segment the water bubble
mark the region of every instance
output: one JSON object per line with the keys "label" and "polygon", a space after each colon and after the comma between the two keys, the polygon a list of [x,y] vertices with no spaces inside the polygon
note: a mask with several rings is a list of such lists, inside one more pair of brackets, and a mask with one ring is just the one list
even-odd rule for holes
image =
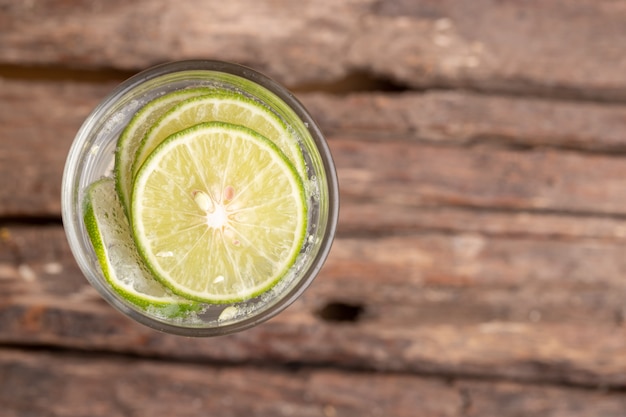
{"label": "water bubble", "polygon": [[237,314],[239,310],[237,307],[233,306],[228,306],[230,307],[227,307],[223,310],[218,318],[218,321],[224,321],[229,320],[235,317]]}

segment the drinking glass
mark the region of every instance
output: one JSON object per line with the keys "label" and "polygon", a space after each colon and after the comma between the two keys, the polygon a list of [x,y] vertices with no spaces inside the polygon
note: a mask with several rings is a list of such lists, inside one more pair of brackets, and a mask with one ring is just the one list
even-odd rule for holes
{"label": "drinking glass", "polygon": [[[289,91],[265,75],[244,66],[225,62],[205,60],[193,60],[163,64],[141,72],[119,85],[87,117],[75,138],[68,155],[63,176],[62,193],[62,214],[64,227],[72,253],[85,276],[107,302],[124,314],[140,323],[161,331],[186,336],[212,336],[228,334],[255,326],[279,313],[297,299],[318,274],[330,250],[336,229],[339,201],[337,177],[331,154],[322,132],[305,108]],[[199,310],[186,317],[168,318],[136,306],[121,296],[109,285],[102,272],[85,226],[83,204],[87,186],[101,178],[114,176],[115,153],[118,137],[134,114],[150,101],[173,91],[197,87],[212,88],[237,92],[264,105],[284,121],[300,145],[306,165],[305,189],[308,208],[308,229],[304,245],[293,267],[279,283],[266,292],[254,298],[230,304],[202,304]]]}

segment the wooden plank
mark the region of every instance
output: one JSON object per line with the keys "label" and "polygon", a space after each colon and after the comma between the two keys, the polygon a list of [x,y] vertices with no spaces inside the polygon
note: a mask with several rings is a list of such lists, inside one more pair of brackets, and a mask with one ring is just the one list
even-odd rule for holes
{"label": "wooden plank", "polygon": [[555,417],[580,417],[594,415],[621,417],[626,411],[626,394],[619,392],[612,393],[561,387],[541,387],[507,383],[482,382],[460,379],[448,383],[440,379],[398,374],[367,373],[305,368],[291,371],[286,369],[265,367],[230,367],[131,359],[122,357],[22,351],[2,348],[0,358],[0,404],[6,417],[30,415],[88,416],[183,416],[217,415],[228,416],[318,416],[322,417],[345,416],[428,416],[437,417],[537,415]]}
{"label": "wooden plank", "polygon": [[[320,370],[292,371],[281,369],[246,367],[215,367],[191,363],[172,363],[90,355],[53,354],[2,349],[0,357],[0,403],[5,417],[37,415],[108,417],[133,415],[138,416],[267,416],[357,416],[374,415],[413,416],[417,413],[426,416],[458,416],[461,405],[460,394],[444,382],[400,375],[366,374]],[[614,402],[613,398],[607,396],[599,402]]]}
{"label": "wooden plank", "polygon": [[113,88],[113,84],[94,84],[88,83],[19,81],[0,79],[0,153],[0,176],[2,183],[0,194],[0,216],[35,216],[48,217],[60,215],[61,178],[66,157],[73,139],[83,121],[99,101]]}
{"label": "wooden plank", "polygon": [[332,135],[349,135],[365,139],[398,138],[444,144],[505,146],[525,148],[536,147],[551,147],[599,152],[623,153],[626,148],[626,140],[622,133],[626,128],[626,106],[560,101],[531,98],[518,98],[493,95],[482,95],[456,90],[452,91],[429,91],[422,93],[409,92],[400,94],[378,93],[371,92],[339,96],[317,93],[302,94],[302,100],[324,130]]}
{"label": "wooden plank", "polygon": [[[619,106],[573,105],[551,102],[491,97],[493,104],[487,98],[459,93],[452,96],[445,92],[441,96],[413,94],[400,96],[366,95],[342,99],[306,95],[305,100],[330,133],[330,140],[341,178],[343,207],[363,224],[377,224],[361,221],[383,200],[389,213],[403,213],[398,218],[409,218],[403,225],[410,224],[411,208],[427,205],[426,214],[434,206],[452,206],[515,210],[561,211],[582,214],[624,214],[624,163],[622,158],[599,154],[591,155],[540,149],[521,151],[488,146],[475,148],[451,145],[455,142],[462,144],[478,137],[514,137],[513,142],[534,145],[568,146],[568,136],[576,130],[560,132],[568,117],[598,128],[590,128],[572,142],[586,144],[587,149],[617,149],[622,146],[614,133],[623,131],[626,110]],[[112,84],[3,80],[0,92],[0,170],[5,186],[0,189],[0,215],[12,217],[27,216],[59,216],[60,181],[67,150],[84,117],[111,88]],[[532,130],[523,127],[533,124],[549,107],[557,115],[558,125]],[[450,133],[443,138],[426,132],[427,143],[415,137],[414,131],[433,132],[441,128],[440,113],[450,117]],[[507,104],[510,109],[518,108],[519,123],[513,116],[499,124],[497,112],[489,120],[482,117]],[[418,108],[432,106],[422,119],[402,112],[401,123],[387,117],[402,108]],[[451,98],[463,108],[483,108],[472,116],[461,110],[448,111]],[[623,229],[619,225],[604,228],[610,232],[596,232],[607,235]],[[369,131],[367,141],[354,138],[357,132]],[[431,140],[447,142],[446,147],[430,144]],[[570,220],[568,224],[579,224],[580,218]],[[387,125],[398,126],[393,130],[384,130]],[[362,109],[364,117],[348,116],[358,114]],[[459,216],[472,216],[466,211]],[[346,115],[337,119],[333,114]]]}
{"label": "wooden plank", "polygon": [[375,15],[367,15],[362,19],[363,25],[351,49],[354,64],[359,68],[366,67],[377,73],[387,74],[412,86],[449,86],[537,94],[619,99],[624,97],[624,63],[621,59],[626,48],[623,40],[626,29],[622,23],[626,10],[621,2],[585,0],[535,0],[524,2],[502,2],[498,0],[418,2],[402,0],[395,2],[376,2]]}
{"label": "wooden plank", "polygon": [[458,232],[515,237],[558,238],[567,239],[586,238],[622,241],[626,234],[626,220],[618,217],[588,216],[569,215],[565,213],[540,213],[529,211],[499,211],[495,209],[447,206],[439,204],[404,205],[381,201],[362,201],[342,197],[338,231],[342,235],[363,236],[370,235],[410,233],[414,231],[425,232],[431,231],[445,233]]}
{"label": "wooden plank", "polygon": [[[320,277],[298,302],[270,322],[242,333],[210,341],[164,335],[131,322],[103,302],[88,285],[70,257],[61,228],[18,227],[5,229],[0,251],[0,342],[5,344],[68,347],[75,349],[124,352],[140,355],[228,362],[328,364],[359,369],[461,375],[619,387],[626,386],[626,340],[624,333],[626,286],[623,279],[626,269],[622,245],[603,241],[574,242],[437,234],[361,239],[339,238]],[[341,306],[352,306],[361,312],[351,317],[341,316]],[[334,305],[339,305],[339,313],[327,312]]]}
{"label": "wooden plank", "polygon": [[365,144],[361,140],[331,138],[331,149],[337,165],[341,191],[346,198],[369,202],[375,201],[403,205],[410,205],[424,203],[518,210],[532,210],[568,213],[622,215],[626,206],[626,159],[551,150],[518,151],[481,148],[470,151],[463,148],[416,144],[409,145],[404,141],[378,141]]}
{"label": "wooden plank", "polygon": [[542,386],[526,386],[504,383],[481,383],[473,381],[468,383],[461,381],[457,386],[465,396],[466,404],[463,416],[471,417],[486,416],[537,416],[556,417],[587,416],[610,416],[614,417],[623,416],[626,411],[626,400],[621,394],[611,395],[599,389],[595,391],[583,391],[575,389],[565,389]]}
{"label": "wooden plank", "polygon": [[[428,320],[429,315],[401,317],[403,306],[421,304],[422,309],[412,314],[424,313],[430,309],[447,311],[445,318],[454,322],[479,323],[496,320],[528,321],[532,312],[544,310],[541,321],[617,322],[622,309],[620,298],[626,287],[623,277],[626,272],[626,261],[622,256],[624,244],[608,241],[573,241],[483,236],[472,234],[443,234],[432,233],[374,238],[337,238],[323,272],[323,276],[314,286],[320,301],[315,301],[316,297],[307,298],[307,308],[315,309],[334,299],[367,303],[373,320],[382,321],[397,321]],[[38,296],[79,294],[87,283],[76,268],[62,229],[54,226],[44,228],[31,226],[3,228],[0,243],[0,258],[5,294]]]}
{"label": "wooden plank", "polygon": [[372,0],[338,2],[331,0],[295,3],[285,0],[264,3],[248,0],[227,6],[201,5],[191,0],[179,1],[174,5],[166,0],[129,2],[82,2],[66,8],[47,2],[16,2],[2,0],[0,20],[0,63],[20,65],[48,65],[101,68],[139,69],[159,62],[197,57],[216,58],[245,63],[266,71],[283,82],[291,85],[335,80],[354,71],[364,71],[416,87],[449,86],[513,92],[571,95],[604,99],[622,99],[626,98],[625,26],[626,10],[621,3],[610,0],[535,0],[525,3],[478,0],[470,3],[460,0],[431,2],[406,0],[387,2]]}

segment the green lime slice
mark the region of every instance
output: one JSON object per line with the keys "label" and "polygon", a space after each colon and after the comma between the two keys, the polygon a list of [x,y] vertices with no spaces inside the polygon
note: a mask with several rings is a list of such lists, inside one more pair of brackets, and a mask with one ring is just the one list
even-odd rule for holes
{"label": "green lime slice", "polygon": [[164,95],[149,102],[140,109],[133,117],[122,132],[118,140],[115,156],[115,172],[116,186],[125,212],[128,213],[130,206],[130,192],[132,188],[132,166],[138,149],[144,136],[150,127],[166,112],[173,106],[178,103],[189,98],[209,93],[213,90],[209,88],[194,88],[190,89],[178,90]]}
{"label": "green lime slice", "polygon": [[194,303],[174,295],[153,278],[149,270],[144,266],[143,262],[137,252],[126,217],[117,195],[114,180],[109,178],[105,178],[92,183],[87,190],[84,202],[85,213],[84,220],[90,240],[93,246],[104,276],[113,289],[125,299],[144,310],[150,311],[156,315],[170,318],[182,316],[191,311],[197,310],[198,306]]}
{"label": "green lime slice", "polygon": [[200,124],[172,135],[154,150],[136,176],[132,197],[131,222],[138,251],[156,278],[175,293],[190,299],[212,303],[236,302],[255,297],[270,289],[289,271],[301,249],[306,232],[307,208],[303,183],[292,165],[274,143],[253,131],[241,126],[217,122]]}
{"label": "green lime slice", "polygon": [[274,113],[262,104],[241,94],[224,90],[215,90],[209,95],[205,95],[188,99],[174,106],[161,117],[147,132],[138,149],[132,171],[134,177],[152,151],[167,137],[179,131],[201,123],[215,121],[241,125],[255,131],[275,143],[293,164],[301,178],[306,178],[306,169],[301,149],[297,140],[284,122]]}

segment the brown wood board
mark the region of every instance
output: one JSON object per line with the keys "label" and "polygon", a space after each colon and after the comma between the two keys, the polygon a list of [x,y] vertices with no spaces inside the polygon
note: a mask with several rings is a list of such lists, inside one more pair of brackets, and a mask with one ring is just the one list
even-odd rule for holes
{"label": "brown wood board", "polygon": [[[289,370],[278,370],[265,367],[240,367],[208,366],[182,362],[168,362],[105,356],[96,354],[52,354],[48,352],[23,352],[2,348],[0,358],[0,404],[4,405],[3,416],[10,417],[27,415],[90,416],[194,416],[198,415],[249,416],[317,416],[321,417],[344,416],[402,416],[450,417],[495,415],[502,416],[538,415],[556,417],[579,417],[593,415],[608,417],[621,417],[626,409],[624,397],[620,394],[561,387],[539,387],[513,383],[485,382],[463,379],[454,381],[397,374],[365,374],[356,372],[305,368]],[[20,389],[27,384],[28,390]]]}
{"label": "brown wood board", "polygon": [[[127,416],[160,415],[289,416],[626,416],[626,256],[626,45],[626,3],[613,0],[532,0],[523,2],[492,0],[393,1],[363,0],[195,2],[191,0],[89,1],[0,1],[0,416]],[[89,112],[123,79],[153,64],[185,58],[225,59],[250,65],[292,88],[326,133],[339,174],[341,205],[338,233],[328,261],[309,290],[282,314],[251,330],[215,339],[191,339],[163,334],[133,322],[104,302],[76,267],[62,229],[60,197],[63,166],[74,135]]]}
{"label": "brown wood board", "polygon": [[[622,388],[626,382],[626,342],[623,325],[625,289],[622,278],[625,268],[622,244],[595,242],[585,243],[437,234],[365,239],[339,238],[322,273],[303,298],[285,312],[260,327],[232,336],[206,341],[164,335],[129,321],[103,302],[83,278],[71,258],[60,227],[14,227],[2,229],[4,238],[0,253],[0,341],[13,345],[42,345],[204,361],[301,363],[373,370],[482,376],[531,381],[564,382],[586,386],[604,385]],[[323,316],[324,309],[336,304],[358,308],[360,312],[350,317],[339,315]]]}
{"label": "brown wood board", "polygon": [[4,0],[0,4],[0,63],[22,66],[66,66],[82,68],[111,68],[135,70],[165,61],[194,58],[214,58],[244,63],[263,70],[280,81],[292,85],[333,81],[356,72],[364,72],[411,87],[466,87],[524,94],[556,95],[614,100],[626,97],[626,63],[623,59],[626,9],[621,2],[610,0],[535,0],[528,2],[504,2],[495,0],[395,1],[308,1],[295,3],[288,0],[267,3],[251,0],[239,1],[228,5],[202,4],[189,0],[173,3],[166,0],[74,2],[70,5],[56,2],[16,2]]}

